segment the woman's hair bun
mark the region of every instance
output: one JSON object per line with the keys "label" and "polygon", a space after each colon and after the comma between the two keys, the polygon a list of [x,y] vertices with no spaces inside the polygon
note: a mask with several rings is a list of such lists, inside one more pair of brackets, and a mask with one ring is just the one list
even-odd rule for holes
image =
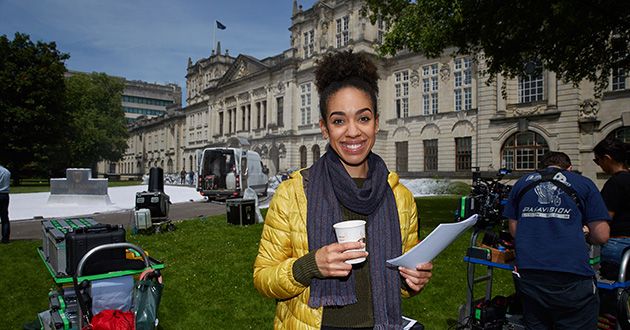
{"label": "woman's hair bun", "polygon": [[368,84],[376,94],[378,91],[378,75],[377,68],[373,62],[364,54],[360,53],[353,53],[352,50],[338,52],[331,52],[327,53],[316,62],[317,66],[315,71],[316,85],[318,93],[322,93],[324,89],[335,82],[339,83],[351,79],[356,79],[361,80]]}

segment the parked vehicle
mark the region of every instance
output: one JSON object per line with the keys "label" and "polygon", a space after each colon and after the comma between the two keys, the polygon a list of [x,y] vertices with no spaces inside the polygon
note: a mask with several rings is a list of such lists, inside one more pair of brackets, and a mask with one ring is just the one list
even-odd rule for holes
{"label": "parked vehicle", "polygon": [[199,162],[197,182],[197,190],[202,195],[212,199],[233,198],[242,196],[244,191],[249,187],[255,190],[258,195],[266,195],[268,187],[268,169],[264,167],[261,161],[260,155],[256,152],[239,148],[205,148],[202,153]]}

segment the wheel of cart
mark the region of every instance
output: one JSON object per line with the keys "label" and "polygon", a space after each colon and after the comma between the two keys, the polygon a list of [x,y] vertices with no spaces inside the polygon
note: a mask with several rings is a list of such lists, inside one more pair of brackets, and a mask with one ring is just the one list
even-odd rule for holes
{"label": "wheel of cart", "polygon": [[[611,274],[617,276],[615,281],[602,278],[598,279],[598,288],[600,288],[600,322],[611,325],[610,329],[630,330],[630,283],[628,271],[628,266],[630,263],[630,249],[626,249],[622,257],[621,262],[618,267],[618,274]],[[606,267],[604,264],[602,267]]]}
{"label": "wheel of cart", "polygon": [[156,218],[152,218],[152,226],[151,230],[155,233],[163,232],[165,231],[170,232],[168,231],[173,231],[176,229],[175,225],[172,221],[172,220],[167,217],[154,217]]}
{"label": "wheel of cart", "polygon": [[[160,272],[152,269],[150,259],[142,248],[130,243],[113,243],[98,246],[87,252],[81,259],[73,276],[72,281],[80,309],[79,314],[79,328],[89,327],[88,329],[98,330],[100,326],[116,324],[116,329],[154,329],[157,323],[157,312],[162,288]],[[140,256],[144,264],[144,269],[137,284],[134,282],[133,275],[124,272],[119,276],[109,277],[105,276],[101,279],[92,279],[88,276],[82,277],[85,266],[90,258],[100,251],[123,248],[137,252]],[[160,290],[148,290],[142,290],[142,285],[147,285],[146,281],[151,281],[151,276]],[[146,321],[147,315],[154,318],[151,322],[144,322],[141,327],[136,327],[139,314],[142,314],[142,319]],[[155,295],[150,300],[154,302],[147,307],[146,298],[141,295],[151,294]],[[154,309],[138,311],[138,307]]]}

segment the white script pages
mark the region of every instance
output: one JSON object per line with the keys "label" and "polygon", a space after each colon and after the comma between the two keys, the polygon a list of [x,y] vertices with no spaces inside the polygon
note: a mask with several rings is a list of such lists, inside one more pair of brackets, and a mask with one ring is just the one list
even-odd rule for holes
{"label": "white script pages", "polygon": [[403,255],[386,261],[393,266],[402,266],[411,269],[415,269],[416,265],[432,261],[438,255],[459,236],[469,228],[473,226],[477,221],[478,215],[476,214],[463,221],[452,223],[440,224],[423,240]]}

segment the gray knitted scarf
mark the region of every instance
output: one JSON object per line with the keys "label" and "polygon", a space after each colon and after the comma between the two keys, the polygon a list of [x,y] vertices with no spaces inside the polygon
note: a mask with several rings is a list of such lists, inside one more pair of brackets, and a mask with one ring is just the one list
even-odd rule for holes
{"label": "gray knitted scarf", "polygon": [[[362,188],[358,188],[342,164],[337,154],[330,148],[309,170],[309,182],[306,190],[307,200],[307,230],[309,250],[313,251],[337,241],[332,224],[342,221],[342,211],[339,204],[354,212],[368,216],[367,226],[368,252],[374,311],[375,329],[402,329],[400,288],[402,283],[397,268],[387,267],[386,260],[401,255],[402,246],[398,214],[393,192],[387,181],[389,171],[381,157],[373,153],[368,154],[368,174]],[[322,306],[342,306],[357,303],[354,277],[352,273],[348,277],[340,278],[313,279],[310,286],[309,306],[316,308]]]}

